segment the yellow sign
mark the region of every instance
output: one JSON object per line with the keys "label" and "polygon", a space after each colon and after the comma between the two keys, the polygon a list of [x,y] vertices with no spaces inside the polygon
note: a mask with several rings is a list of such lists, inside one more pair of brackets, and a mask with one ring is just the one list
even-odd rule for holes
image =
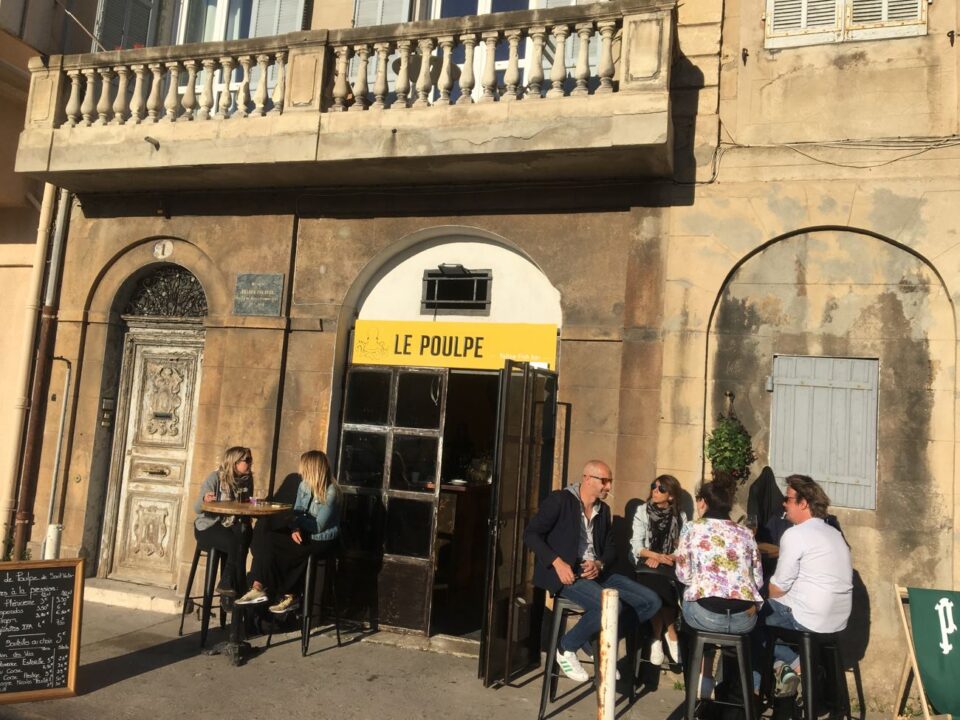
{"label": "yellow sign", "polygon": [[501,369],[506,360],[544,363],[551,369],[555,368],[556,359],[557,327],[547,324],[434,322],[358,320],[355,325],[352,363],[365,364],[456,368],[467,369]]}

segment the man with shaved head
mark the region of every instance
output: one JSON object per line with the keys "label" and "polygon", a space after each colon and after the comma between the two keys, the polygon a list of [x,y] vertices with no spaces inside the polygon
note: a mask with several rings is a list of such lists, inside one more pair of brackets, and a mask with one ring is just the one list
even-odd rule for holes
{"label": "man with shaved head", "polygon": [[546,497],[524,532],[524,542],[535,554],[534,583],[557,596],[571,600],[586,610],[579,621],[559,642],[556,660],[564,674],[575,681],[582,682],[589,678],[576,655],[578,649],[587,647],[601,627],[601,592],[607,588],[618,590],[622,612],[628,607],[632,608],[641,623],[651,618],[661,608],[661,601],[653,591],[624,576],[609,571],[617,555],[611,529],[611,512],[605,501],[612,487],[613,475],[609,465],[599,460],[592,460],[584,466],[581,481]]}

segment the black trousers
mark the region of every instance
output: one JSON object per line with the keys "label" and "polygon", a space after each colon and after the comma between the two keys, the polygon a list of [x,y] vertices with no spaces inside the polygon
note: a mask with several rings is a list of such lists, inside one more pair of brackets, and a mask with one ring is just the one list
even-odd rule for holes
{"label": "black trousers", "polygon": [[245,569],[247,553],[251,543],[251,525],[238,519],[231,526],[225,527],[219,521],[205,530],[199,530],[194,526],[194,533],[197,544],[201,549],[209,551],[213,547],[226,554],[226,565],[223,576],[220,581],[220,585],[242,591],[241,585],[242,573]]}
{"label": "black trousers", "polygon": [[284,594],[294,594],[298,595],[302,592],[307,562],[311,555],[322,555],[333,551],[336,544],[335,540],[319,542],[306,538],[299,544],[293,541],[291,528],[260,520],[254,530],[251,548],[253,556],[250,580],[260,582],[272,597],[278,597]]}

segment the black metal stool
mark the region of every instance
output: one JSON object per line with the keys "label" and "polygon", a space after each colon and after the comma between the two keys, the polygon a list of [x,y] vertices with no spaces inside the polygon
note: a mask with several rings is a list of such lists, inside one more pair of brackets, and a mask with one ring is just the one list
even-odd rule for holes
{"label": "black metal stool", "polygon": [[816,688],[815,659],[822,658],[822,653],[827,652],[831,654],[837,698],[842,703],[843,717],[850,720],[851,716],[850,700],[840,650],[840,642],[839,633],[819,633],[797,630],[774,626],[767,626],[768,638],[763,667],[762,689],[765,698],[770,701],[772,697],[774,648],[778,642],[796,648],[800,656],[802,693],[805,720],[816,719]]}
{"label": "black metal stool", "polygon": [[[749,634],[740,634],[709,632],[685,626],[686,631],[690,637],[690,648],[687,653],[686,700],[685,720],[694,720],[699,692],[699,678],[705,647],[710,646],[720,648],[732,648],[736,653],[743,703],[735,706],[743,707],[747,720],[757,720],[758,716],[752,685],[752,672]],[[713,701],[719,704],[735,705],[719,701]]]}
{"label": "black metal stool", "polygon": [[[302,602],[301,637],[301,653],[304,657],[308,652],[310,636],[310,626],[314,609],[322,609],[322,591],[319,599],[314,600],[314,590],[316,583],[316,574],[319,567],[324,567],[324,583],[330,578],[331,597],[333,604],[333,612],[337,643],[337,647],[341,647],[339,609],[336,591],[336,576],[338,568],[338,553],[334,551],[327,554],[316,555],[312,554],[308,557]],[[270,646],[273,632],[273,623],[265,645]]]}
{"label": "black metal stool", "polygon": [[[564,633],[567,619],[572,615],[582,615],[585,611],[580,605],[568,599],[553,596],[553,616],[544,671],[540,706],[537,720],[543,720],[548,704],[556,700],[557,682],[560,672],[557,668],[556,655],[560,638]],[[596,659],[598,654],[596,642],[593,643],[594,658]],[[595,672],[594,679],[595,684],[597,679]]]}
{"label": "black metal stool", "polygon": [[[222,573],[222,567],[226,559],[226,554],[215,548],[204,550],[198,545],[195,550],[185,590],[178,635],[182,637],[183,631],[184,619],[195,604],[194,600],[201,597],[201,623],[200,644],[204,647],[208,632],[210,616],[212,611],[215,586],[218,575]],[[201,555],[207,556],[202,596],[191,596],[193,584]],[[221,602],[219,606],[220,611],[219,620],[221,629],[225,626],[225,612]]]}

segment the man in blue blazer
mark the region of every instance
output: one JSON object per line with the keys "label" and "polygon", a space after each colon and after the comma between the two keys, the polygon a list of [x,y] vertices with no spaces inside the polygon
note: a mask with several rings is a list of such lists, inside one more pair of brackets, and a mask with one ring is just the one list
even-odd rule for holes
{"label": "man in blue blazer", "polygon": [[653,591],[624,576],[609,571],[616,557],[616,550],[611,530],[611,512],[605,501],[612,487],[613,477],[610,467],[602,461],[592,460],[584,466],[581,482],[553,492],[542,502],[538,511],[524,531],[524,542],[535,554],[534,583],[557,596],[567,598],[584,608],[585,613],[574,627],[560,639],[556,660],[566,676],[580,683],[589,678],[575,654],[579,648],[586,647],[601,627],[601,596],[603,588],[617,589],[622,609],[632,607],[641,623],[651,618],[661,608],[661,601]]}

